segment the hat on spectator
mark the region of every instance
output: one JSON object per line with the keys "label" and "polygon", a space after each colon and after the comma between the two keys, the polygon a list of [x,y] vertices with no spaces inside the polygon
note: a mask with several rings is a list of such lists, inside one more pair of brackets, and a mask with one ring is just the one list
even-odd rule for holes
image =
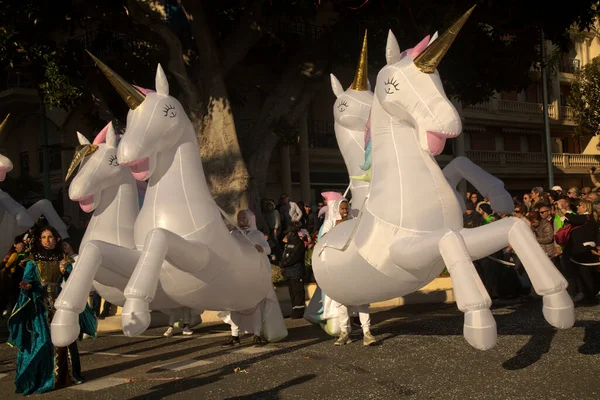
{"label": "hat on spectator", "polygon": [[554,186],[550,189],[556,191],[563,192],[563,190],[561,186]]}
{"label": "hat on spectator", "polygon": [[493,211],[490,205],[486,203],[484,203],[479,206],[481,210],[485,212],[486,214],[490,215],[494,212]]}
{"label": "hat on spectator", "polygon": [[470,202],[470,201],[466,203],[466,210],[474,210],[475,208],[472,202]]}

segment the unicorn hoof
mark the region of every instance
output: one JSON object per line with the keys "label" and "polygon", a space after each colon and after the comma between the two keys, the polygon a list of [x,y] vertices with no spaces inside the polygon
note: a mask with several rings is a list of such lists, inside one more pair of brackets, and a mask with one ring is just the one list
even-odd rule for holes
{"label": "unicorn hoof", "polygon": [[572,327],[574,325],[575,319],[574,305],[572,300],[566,291],[562,289],[562,291],[554,294],[543,296],[543,314],[547,322],[553,326],[560,329],[564,329]]}
{"label": "unicorn hoof", "polygon": [[151,320],[149,309],[149,303],[143,301],[138,299],[129,299],[125,302],[121,316],[123,333],[129,337],[134,337],[139,335],[145,331],[149,327]]}
{"label": "unicorn hoof", "polygon": [[51,337],[53,344],[57,347],[66,347],[77,340],[80,333],[79,319],[79,315],[72,311],[63,310],[57,309],[51,323]]}
{"label": "unicorn hoof", "polygon": [[489,350],[495,346],[497,339],[497,329],[495,321],[491,312],[488,308],[483,310],[470,311],[465,314],[464,330],[463,328],[464,336],[468,343],[475,348],[481,350]]}

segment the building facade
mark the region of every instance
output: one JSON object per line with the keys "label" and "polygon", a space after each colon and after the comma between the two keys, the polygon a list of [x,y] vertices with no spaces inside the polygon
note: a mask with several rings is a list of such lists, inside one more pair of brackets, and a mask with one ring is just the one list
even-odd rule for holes
{"label": "building facade", "polygon": [[[507,189],[514,195],[519,195],[536,186],[548,187],[548,168],[546,154],[546,138],[542,89],[540,71],[531,70],[531,76],[534,83],[526,90],[519,93],[513,92],[496,93],[489,101],[465,107],[455,101],[456,107],[463,120],[463,134],[448,142],[443,154],[435,158],[442,168],[454,157],[463,155],[504,181]],[[321,192],[329,190],[345,191],[349,182],[343,160],[337,146],[333,125],[332,109],[335,99],[330,87],[326,87],[316,96],[301,126],[298,146],[282,146],[273,157],[269,171],[268,197],[277,199],[280,193],[290,193],[291,198],[313,203],[319,200]],[[591,166],[600,167],[600,153],[596,151],[586,154],[582,154],[590,142],[591,138],[574,138],[573,133],[575,125],[568,99],[575,72],[600,54],[600,41],[596,31],[592,30],[566,54],[561,54],[557,64],[549,67],[548,111],[550,130],[554,184],[564,187],[592,185],[587,172]],[[354,71],[349,68],[334,72],[343,84],[349,84],[352,80]],[[554,51],[554,47],[549,41],[546,45],[548,55]],[[377,75],[372,72],[370,79],[374,83]]]}

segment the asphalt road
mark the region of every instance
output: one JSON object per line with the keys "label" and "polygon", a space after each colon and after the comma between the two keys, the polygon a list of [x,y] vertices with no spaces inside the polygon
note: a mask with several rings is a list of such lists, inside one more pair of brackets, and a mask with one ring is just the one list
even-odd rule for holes
{"label": "asphalt road", "polygon": [[[563,331],[555,330],[543,320],[540,300],[523,305],[507,303],[494,308],[499,334],[498,345],[486,353],[471,348],[462,337],[462,315],[453,304],[406,306],[372,314],[373,332],[381,342],[377,347],[363,347],[360,335],[356,332],[357,342],[343,347],[333,347],[333,340],[320,329],[301,320],[288,320],[289,336],[282,342],[259,348],[251,346],[251,337],[242,338],[242,347],[224,350],[219,346],[228,336],[227,326],[215,324],[198,327],[192,337],[175,336],[168,339],[162,337],[163,329],[153,329],[134,339],[118,334],[103,334],[98,339],[80,342],[85,384],[31,397],[53,399],[129,399],[133,400],[174,399],[439,399],[600,399],[600,306],[578,309],[576,327]],[[18,399],[24,396],[14,394],[14,375],[16,351],[5,344],[5,322],[0,322],[0,347],[0,399]]]}

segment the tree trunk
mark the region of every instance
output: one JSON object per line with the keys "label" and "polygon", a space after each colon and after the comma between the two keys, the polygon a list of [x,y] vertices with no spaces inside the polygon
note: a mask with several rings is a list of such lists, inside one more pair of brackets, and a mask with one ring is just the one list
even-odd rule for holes
{"label": "tree trunk", "polygon": [[235,215],[239,209],[248,208],[248,202],[245,195],[249,185],[249,175],[240,150],[231,107],[223,80],[221,75],[215,74],[211,83],[210,99],[208,105],[207,110],[201,118],[197,118],[193,121],[199,140],[200,151],[208,185],[217,203],[222,208],[231,215]]}

